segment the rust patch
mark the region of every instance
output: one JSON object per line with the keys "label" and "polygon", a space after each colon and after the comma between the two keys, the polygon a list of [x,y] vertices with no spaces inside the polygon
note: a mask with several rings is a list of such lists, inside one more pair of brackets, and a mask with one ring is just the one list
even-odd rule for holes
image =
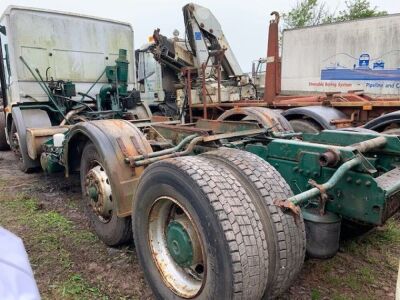
{"label": "rust patch", "polygon": [[300,207],[296,205],[293,204],[293,202],[286,200],[275,200],[274,203],[275,205],[284,209],[287,209],[291,211],[294,215],[299,216],[301,211]]}
{"label": "rust patch", "polygon": [[116,140],[124,156],[127,157],[129,156],[129,154],[126,148],[124,143],[121,138],[122,137],[118,137],[117,139],[116,137]]}

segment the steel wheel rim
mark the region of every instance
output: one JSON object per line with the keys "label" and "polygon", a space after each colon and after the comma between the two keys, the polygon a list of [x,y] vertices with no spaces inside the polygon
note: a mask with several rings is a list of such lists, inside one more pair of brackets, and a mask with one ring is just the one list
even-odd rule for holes
{"label": "steel wheel rim", "polygon": [[[177,295],[184,298],[192,298],[199,294],[205,284],[206,278],[206,258],[203,244],[196,226],[187,210],[174,199],[170,197],[164,196],[155,200],[150,210],[148,221],[149,244],[153,259],[165,284]],[[190,231],[190,235],[194,251],[193,265],[186,267],[180,266],[173,256],[168,248],[169,234],[171,224],[175,225],[177,223],[182,223]],[[177,214],[178,209],[180,213]]]}
{"label": "steel wheel rim", "polygon": [[89,201],[88,205],[89,205],[91,209],[98,218],[100,222],[105,223],[111,222],[113,208],[112,199],[112,192],[111,185],[106,172],[103,166],[97,161],[93,161],[89,170],[86,174],[85,179],[85,194]]}

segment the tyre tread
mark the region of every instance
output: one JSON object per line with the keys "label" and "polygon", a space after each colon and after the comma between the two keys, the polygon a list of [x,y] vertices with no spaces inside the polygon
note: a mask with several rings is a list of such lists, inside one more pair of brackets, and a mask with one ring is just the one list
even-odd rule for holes
{"label": "tyre tread", "polygon": [[228,245],[233,268],[233,293],[234,299],[259,299],[263,293],[267,277],[268,265],[268,254],[266,241],[258,213],[244,189],[231,172],[226,172],[221,168],[217,167],[206,158],[198,156],[196,157],[183,157],[167,160],[192,178],[201,189],[209,201],[221,225]]}
{"label": "tyre tread", "polygon": [[[275,263],[277,271],[272,280],[272,282],[268,282],[264,297],[267,299],[275,298],[286,290],[294,280],[302,267],[305,256],[306,244],[304,223],[301,217],[296,221],[292,215],[284,212],[274,204],[274,200],[281,199],[286,199],[293,194],[289,186],[276,169],[268,163],[256,155],[251,153],[234,149],[224,148],[216,151],[208,152],[204,155],[218,162],[224,162],[247,178],[262,197],[273,222],[275,239],[278,247],[276,261],[269,261],[270,270],[273,270]],[[275,259],[270,255],[270,259]]]}

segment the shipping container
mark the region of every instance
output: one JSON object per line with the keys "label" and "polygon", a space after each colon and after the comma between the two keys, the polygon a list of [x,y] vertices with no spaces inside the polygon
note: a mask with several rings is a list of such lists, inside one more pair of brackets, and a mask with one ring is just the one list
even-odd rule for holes
{"label": "shipping container", "polygon": [[378,95],[393,95],[398,96],[400,92],[400,13],[385,16],[345,22],[287,30],[283,31],[282,50],[282,93],[321,92],[346,92],[350,90],[363,90],[368,93]]}

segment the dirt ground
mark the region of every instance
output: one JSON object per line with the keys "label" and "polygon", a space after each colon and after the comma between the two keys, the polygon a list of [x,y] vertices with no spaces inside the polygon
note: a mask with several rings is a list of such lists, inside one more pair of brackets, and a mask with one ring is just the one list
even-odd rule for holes
{"label": "dirt ground", "polygon": [[[25,174],[19,171],[14,155],[10,152],[0,152],[0,225],[20,236],[23,240],[28,253],[39,289],[43,299],[153,299],[152,293],[144,279],[142,270],[138,263],[133,244],[116,249],[107,247],[99,241],[90,229],[80,206],[80,192],[79,181],[77,177],[65,179],[62,174],[49,176],[43,173]],[[298,279],[281,299],[394,299],[395,285],[400,255],[400,216],[395,216],[383,228],[377,228],[354,240],[342,241],[339,253],[335,258],[328,260],[307,260]]]}

